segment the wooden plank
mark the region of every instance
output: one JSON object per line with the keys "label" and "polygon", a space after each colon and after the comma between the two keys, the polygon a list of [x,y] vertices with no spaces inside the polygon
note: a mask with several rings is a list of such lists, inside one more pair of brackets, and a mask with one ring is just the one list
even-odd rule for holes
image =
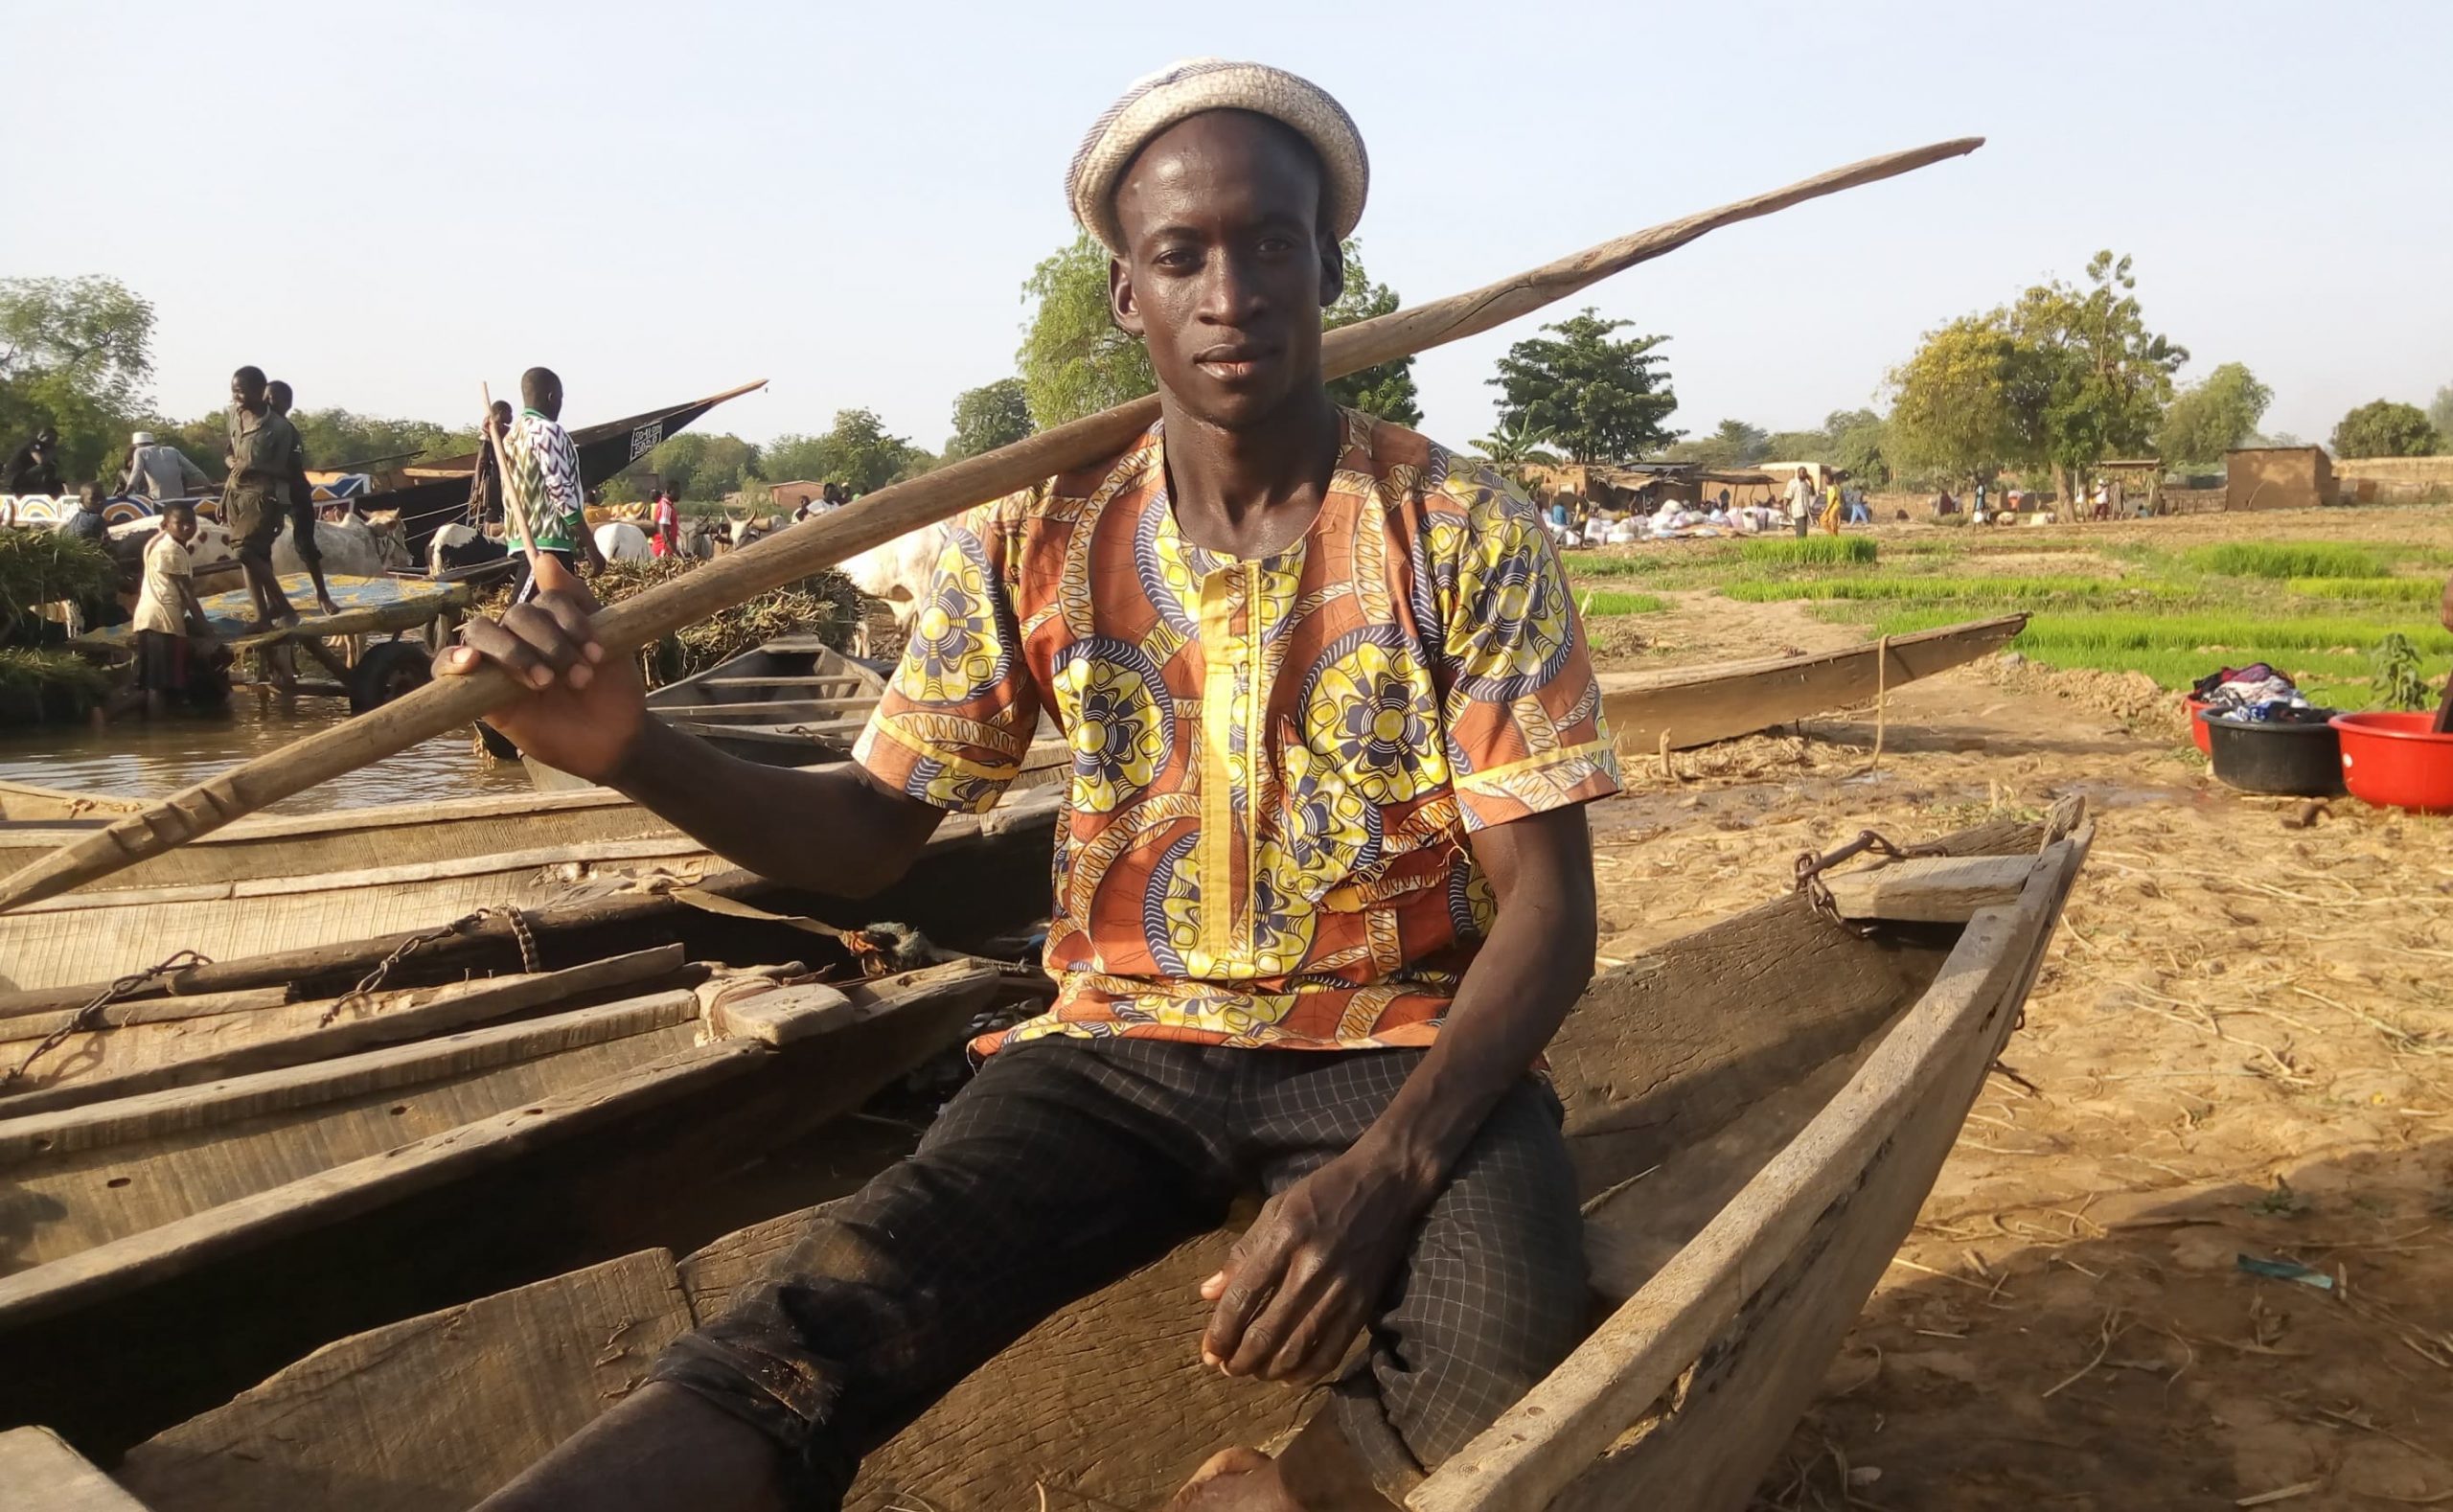
{"label": "wooden plank", "polygon": [[149,1512],[144,1504],[89,1463],[49,1429],[30,1426],[0,1432],[0,1503],[14,1512]]}
{"label": "wooden plank", "polygon": [[704,721],[751,721],[779,723],[797,721],[814,722],[843,716],[848,711],[860,711],[861,717],[879,701],[874,694],[855,697],[817,699],[792,699],[693,704],[661,709],[656,712],[670,720],[680,717]]}
{"label": "wooden plank", "polygon": [[1879,643],[1794,658],[1761,658],[1709,667],[1645,673],[1613,673],[1600,676],[1604,714],[1621,756],[1653,755],[1665,733],[1671,748],[1684,749],[1753,733],[1774,725],[1874,699],[1878,688],[1894,689],[1977,658],[2007,644],[2026,625],[2026,615],[2012,615],[1891,638],[1887,654],[1878,656]]}
{"label": "wooden plank", "polygon": [[444,1080],[475,1071],[695,1022],[699,1004],[693,993],[676,990],[509,1024],[468,1030],[434,1041],[393,1045],[319,1063],[290,1065],[241,1075],[206,1085],[143,1093],[96,1106],[69,1108],[0,1119],[0,1169],[19,1175],[36,1161],[177,1134],[186,1134],[275,1113]]}
{"label": "wooden plank", "polygon": [[474,1168],[509,1160],[543,1141],[572,1138],[626,1116],[636,1109],[746,1076],[776,1052],[753,1042],[735,1041],[680,1050],[609,1077],[538,1099],[514,1111],[447,1131],[86,1249],[30,1271],[0,1277],[0,1325],[15,1326],[105,1300],[112,1295],[178,1273],[224,1254],[245,1251],[451,1180]]}
{"label": "wooden plank", "polygon": [[1823,881],[1841,916],[1849,919],[1960,923],[1983,909],[2015,904],[2036,860],[2028,856],[1953,858],[1911,858],[1862,870],[1825,875]]}
{"label": "wooden plank", "polygon": [[849,997],[830,985],[812,983],[783,987],[750,996],[721,997],[708,1015],[716,1029],[726,1038],[743,1038],[780,1047],[825,1032],[858,1012]]}
{"label": "wooden plank", "polygon": [[[1759,1389],[1701,1397],[1719,1421],[1689,1438],[1682,1463],[1640,1455],[1622,1438],[1744,1313],[1758,1329],[1766,1316],[1786,1316],[1800,1343],[1824,1324],[1833,1346],[1866,1294],[1846,1290],[1862,1272],[1868,1289],[1904,1232],[2024,995],[2084,847],[2080,838],[2036,871],[2018,905],[1976,914],[1929,991],[1826,1106],[1710,1222],[1547,1380],[1408,1498],[1413,1512],[1528,1512],[1549,1506],[1741,1506],[1767,1456],[1795,1421],[1791,1398],[1811,1390],[1829,1355],[1749,1350]],[[1842,1277],[1767,1304],[1767,1282],[1800,1255],[1832,1268]],[[1880,1158],[1897,1165],[1899,1189],[1887,1201],[1857,1190]],[[1608,1454],[1570,1502],[1558,1499]],[[1661,1484],[1639,1482],[1637,1463],[1650,1464]],[[1698,1396],[1690,1387],[1678,1410],[1695,1412]],[[1738,1466],[1745,1465],[1744,1485],[1731,1489]]]}
{"label": "wooden plank", "polygon": [[[248,1015],[287,1004],[292,1000],[286,987],[265,987],[110,1002],[99,1009],[91,1021],[104,1027],[154,1023],[234,1015]],[[0,1005],[0,1043],[42,1039],[77,1019],[82,1009],[33,1003]]]}
{"label": "wooden plank", "polygon": [[[327,1025],[320,1020],[341,1008],[337,1001],[290,1004],[284,1014],[218,1015],[227,1020],[202,1036],[183,1037],[185,1015],[172,1022],[172,1033],[148,1033],[160,1008],[184,1003],[186,998],[112,1006],[139,1017],[93,1033],[74,1036],[52,1053],[51,1065],[37,1061],[24,1091],[0,1095],[0,1120],[350,1055],[370,1047],[434,1036],[536,1008],[680,973],[685,964],[678,944],[628,953],[556,973],[517,974],[439,990],[373,996]],[[81,1065],[127,1065],[109,1074],[83,1074]],[[118,1055],[116,1042],[138,1041],[130,1053]]]}
{"label": "wooden plank", "polygon": [[637,1387],[656,1354],[690,1326],[690,1315],[670,1252],[658,1249],[333,1342],[226,1405],[136,1446],[121,1462],[120,1477],[156,1512],[233,1512],[245,1507],[305,1512],[461,1512]]}

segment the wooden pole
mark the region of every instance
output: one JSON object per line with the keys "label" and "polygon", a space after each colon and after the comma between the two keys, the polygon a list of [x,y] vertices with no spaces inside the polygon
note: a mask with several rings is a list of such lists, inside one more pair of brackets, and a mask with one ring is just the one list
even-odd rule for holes
{"label": "wooden pole", "polygon": [[[1122,449],[1158,419],[1158,401],[1152,395],[878,491],[852,506],[811,518],[664,584],[598,611],[593,625],[608,654],[625,654],[686,626],[892,539]],[[528,689],[491,666],[475,675],[440,678],[391,703],[223,771],[34,861],[0,882],[0,911],[50,896],[151,857],[298,792],[466,724]],[[1484,287],[1331,331],[1322,340],[1326,376],[1341,377],[1485,332],[1570,295],[1608,276],[1678,249],[1714,230],[1972,152],[1984,139],[1972,136],[1865,160],[1783,188],[1616,239]]]}

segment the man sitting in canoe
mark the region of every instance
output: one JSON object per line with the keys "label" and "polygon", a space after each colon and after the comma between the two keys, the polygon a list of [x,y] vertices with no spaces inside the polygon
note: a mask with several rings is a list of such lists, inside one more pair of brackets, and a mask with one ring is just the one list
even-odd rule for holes
{"label": "man sitting in canoe", "polygon": [[[488,1503],[500,1509],[833,1506],[861,1457],[1040,1318],[1220,1223],[1238,1191],[1269,1193],[1258,1219],[1201,1292],[1204,1360],[1229,1374],[1335,1383],[1328,1409],[1380,1489],[1394,1500],[1553,1367],[1581,1335],[1588,1301],[1573,1176],[1538,1057],[1592,974],[1596,918],[1584,803],[1616,790],[1596,687],[1563,576],[1532,508],[1495,476],[1406,430],[1336,406],[1323,388],[1321,325],[1367,185],[1364,148],[1346,113],[1315,86],[1272,68],[1201,60],[1145,79],[1099,121],[1068,175],[1074,212],[1111,248],[1113,318],[1150,348],[1163,420],[1120,455],[977,511],[953,525],[905,657],[851,764],[815,772],[752,766],[645,718],[634,666],[590,641],[588,597],[549,561],[542,594],[438,659],[447,675],[497,661],[539,691],[493,718],[539,760],[615,786],[738,863],[791,883],[860,896],[899,877],[946,813],[986,811],[1015,777],[1043,709],[1074,752],[1046,961],[1061,987],[1050,1013],[975,1043],[984,1065],[907,1160],[830,1210],[754,1294],[666,1353],[644,1386]],[[1272,1460],[1241,1449],[1216,1457],[1177,1499],[1184,1508],[1301,1507]]]}

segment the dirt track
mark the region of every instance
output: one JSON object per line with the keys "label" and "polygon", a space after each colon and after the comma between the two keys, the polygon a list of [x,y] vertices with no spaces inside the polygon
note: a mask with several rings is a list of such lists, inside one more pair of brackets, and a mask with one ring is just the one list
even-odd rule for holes
{"label": "dirt track", "polygon": [[[2001,807],[2034,812],[2073,790],[2088,796],[2099,834],[2019,1032],[1981,1097],[1917,1226],[1758,1500],[1777,1508],[2230,1507],[2273,1493],[2290,1509],[2453,1504],[2453,824],[2333,801],[2312,829],[2292,829],[2298,802],[2242,797],[2213,783],[2165,696],[2142,678],[1986,663],[1907,688],[1891,700],[1881,769],[1869,775],[1870,718],[1812,721],[1798,734],[1758,737],[1631,768],[1629,795],[1595,811],[1607,958],[1616,959],[1773,895],[1796,856],[1872,827],[1901,839],[1943,832]],[[1798,607],[1689,595],[1602,646],[1621,665],[1645,638],[1644,666],[1848,643],[1859,631],[1815,621]],[[2236,1256],[2296,1260],[2338,1278],[2333,1294],[2242,1272]]]}

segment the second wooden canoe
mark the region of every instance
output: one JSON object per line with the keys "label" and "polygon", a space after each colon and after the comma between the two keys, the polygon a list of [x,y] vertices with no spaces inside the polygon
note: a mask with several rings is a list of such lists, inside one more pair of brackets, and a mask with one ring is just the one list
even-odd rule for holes
{"label": "second wooden canoe", "polygon": [[[2044,826],[1988,823],[1938,842],[1952,856],[1999,858],[1983,888],[1855,887],[1848,895],[1879,910],[1929,915],[1937,890],[1960,899],[1960,918],[1866,919],[1862,934],[1795,894],[1659,948],[1595,979],[1548,1053],[1587,1204],[1587,1248],[1601,1321],[1578,1351],[1408,1499],[1415,1512],[1743,1508],[1909,1227],[1991,1064],[2017,1020],[2090,839],[2072,807]],[[723,1310],[808,1224],[806,1212],[753,1226],[686,1256],[653,1249],[331,1344],[233,1401],[130,1451],[117,1475],[153,1512],[234,1512],[275,1503],[303,1512],[454,1512],[491,1492],[629,1391],[672,1338]],[[1305,1421],[1314,1398],[1205,1370],[1197,1354],[1206,1312],[1195,1293],[1234,1237],[1221,1230],[1061,1312],[1010,1346],[865,1462],[849,1505],[986,1512],[1042,1504],[1061,1512],[1157,1506],[1206,1455],[1230,1443],[1280,1445],[1320,1508],[1358,1505],[1336,1435]]]}
{"label": "second wooden canoe", "polygon": [[2024,630],[2028,616],[2016,614],[1891,637],[1838,651],[1790,657],[1773,657],[1652,672],[1611,673],[1600,676],[1605,714],[1618,752],[1624,757],[1657,753],[1665,735],[1670,749],[1685,749],[1754,733],[1789,722],[1871,700],[1880,694],[1977,659],[2006,646]]}

